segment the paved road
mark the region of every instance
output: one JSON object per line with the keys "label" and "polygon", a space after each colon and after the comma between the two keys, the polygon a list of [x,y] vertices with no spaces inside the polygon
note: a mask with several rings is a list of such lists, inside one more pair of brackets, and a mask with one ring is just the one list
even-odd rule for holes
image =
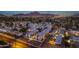
{"label": "paved road", "polygon": [[10,48],[25,48],[29,47],[28,44],[27,46],[25,41],[20,39],[16,40],[13,39],[15,38],[8,35],[1,33],[0,34],[0,39],[4,39],[3,40],[8,42],[12,44],[12,47]]}

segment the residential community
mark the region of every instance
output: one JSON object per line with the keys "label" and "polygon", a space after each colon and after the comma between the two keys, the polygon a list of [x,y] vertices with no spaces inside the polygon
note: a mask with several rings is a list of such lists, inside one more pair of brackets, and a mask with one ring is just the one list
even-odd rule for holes
{"label": "residential community", "polygon": [[72,16],[67,16],[56,14],[48,14],[40,13],[37,11],[32,12],[27,14],[20,14],[6,15],[2,15],[1,13],[0,18],[0,48],[79,48],[79,16],[76,15]]}

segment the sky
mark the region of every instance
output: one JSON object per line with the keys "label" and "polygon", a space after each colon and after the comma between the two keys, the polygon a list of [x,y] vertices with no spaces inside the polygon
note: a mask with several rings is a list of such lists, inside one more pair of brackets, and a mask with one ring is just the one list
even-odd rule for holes
{"label": "sky", "polygon": [[[38,12],[46,14],[46,13],[49,14],[60,14],[66,16],[70,16],[76,14],[78,14],[79,12],[79,11],[38,11]],[[26,14],[34,11],[0,11],[0,14],[8,15],[19,14]]]}

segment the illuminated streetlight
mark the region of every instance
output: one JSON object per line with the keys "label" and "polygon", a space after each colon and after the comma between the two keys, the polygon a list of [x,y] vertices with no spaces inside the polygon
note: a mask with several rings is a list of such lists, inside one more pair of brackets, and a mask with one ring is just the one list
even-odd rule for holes
{"label": "illuminated streetlight", "polygon": [[68,40],[66,41],[69,43],[72,41]]}

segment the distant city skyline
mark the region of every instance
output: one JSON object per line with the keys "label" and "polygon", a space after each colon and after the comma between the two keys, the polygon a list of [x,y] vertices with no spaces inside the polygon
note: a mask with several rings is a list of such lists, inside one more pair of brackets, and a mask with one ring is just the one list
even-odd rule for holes
{"label": "distant city skyline", "polygon": [[[78,14],[79,12],[79,11],[36,11],[44,14],[58,14],[66,16],[71,16],[75,14]],[[0,11],[0,14],[7,15],[20,14],[27,14],[33,12],[35,11]]]}

